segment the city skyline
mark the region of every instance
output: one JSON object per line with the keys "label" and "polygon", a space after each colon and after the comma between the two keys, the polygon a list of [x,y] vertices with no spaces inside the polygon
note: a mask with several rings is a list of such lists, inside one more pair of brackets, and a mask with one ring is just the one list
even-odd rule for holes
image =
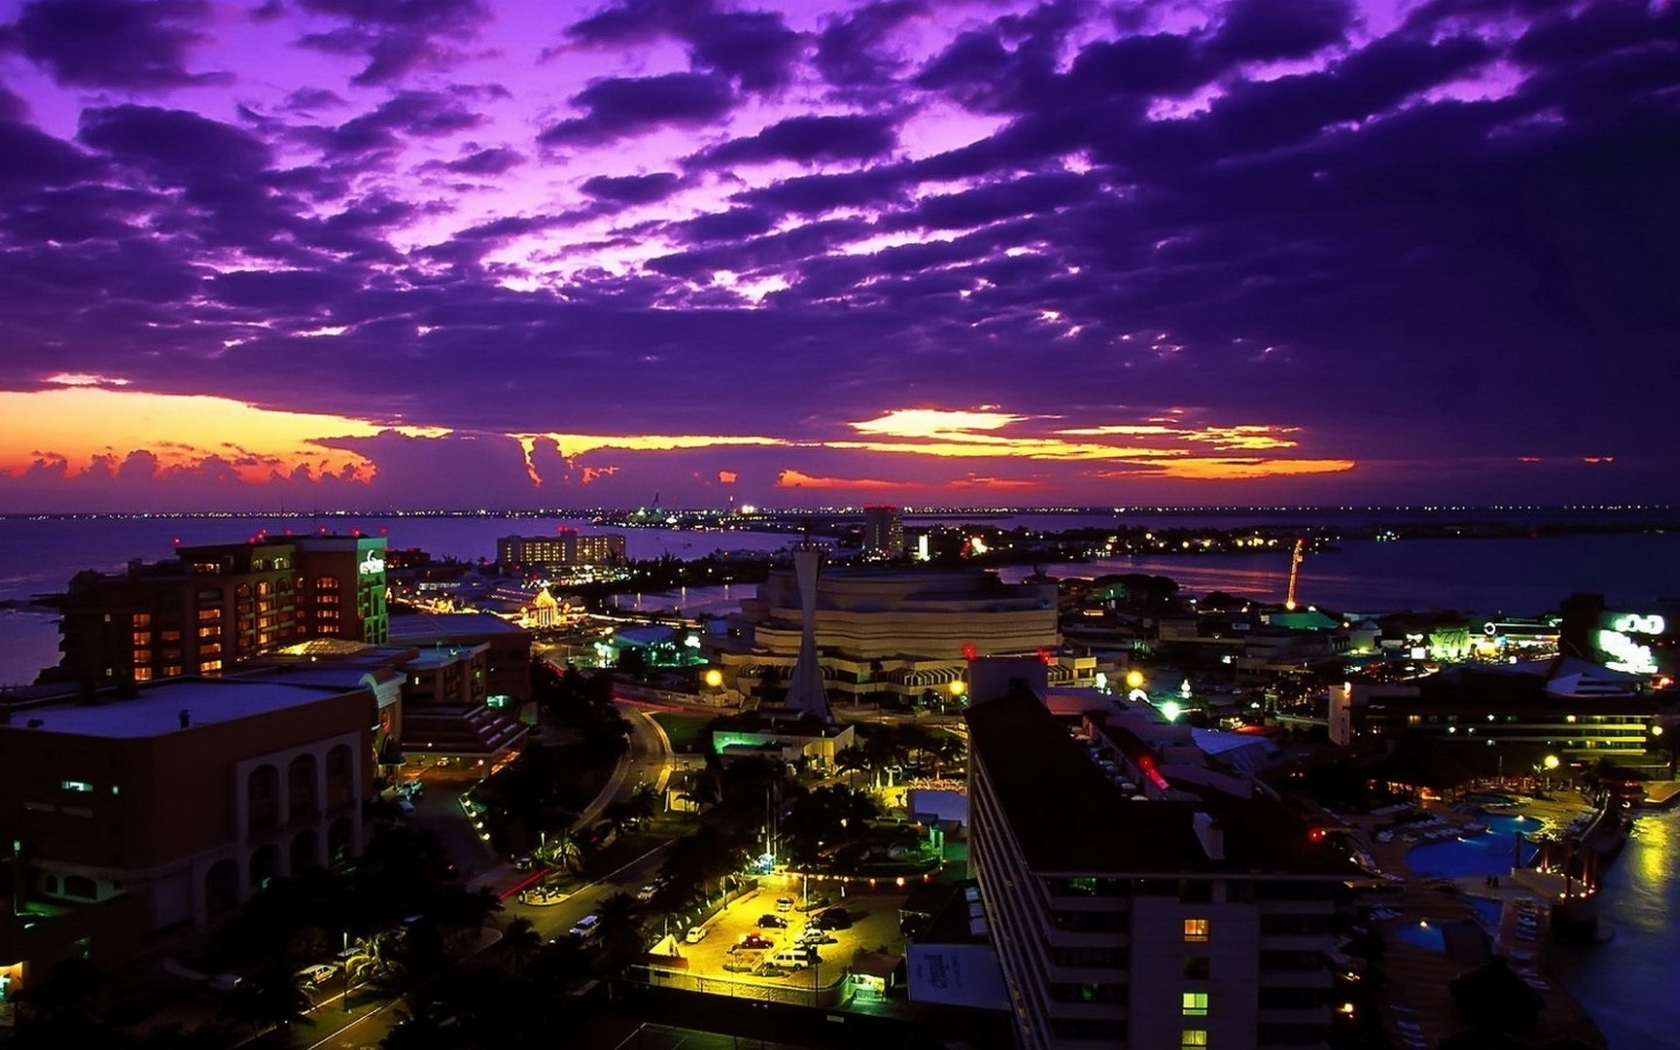
{"label": "city skyline", "polygon": [[910,504],[1000,506],[1666,502],[1680,463],[1662,424],[1679,385],[1680,207],[1667,158],[1680,135],[1680,4],[1241,0],[1177,4],[656,0],[546,4],[528,0],[0,0],[0,513],[405,508]]}

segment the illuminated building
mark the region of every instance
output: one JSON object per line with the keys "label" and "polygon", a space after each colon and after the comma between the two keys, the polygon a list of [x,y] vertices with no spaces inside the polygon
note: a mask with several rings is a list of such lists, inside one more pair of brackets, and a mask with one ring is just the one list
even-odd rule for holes
{"label": "illuminated building", "polygon": [[1506,765],[1511,773],[1522,773],[1538,754],[1556,754],[1569,763],[1595,764],[1602,758],[1627,766],[1661,768],[1667,759],[1656,756],[1653,728],[1658,722],[1659,705],[1642,676],[1619,672],[1571,656],[1529,663],[1455,666],[1425,678],[1397,684],[1350,681],[1331,688],[1328,716],[1330,741],[1343,746],[1385,737],[1422,736],[1462,749],[1493,750],[1496,762],[1478,761],[1478,767],[1496,767],[1500,751],[1508,751],[1518,759]]}
{"label": "illuminated building", "polygon": [[256,679],[179,679],[88,696],[78,686],[37,687],[5,708],[0,727],[0,840],[13,844],[14,907],[0,923],[0,958],[46,961],[86,937],[93,957],[101,966],[132,954],[155,930],[202,923],[242,902],[271,878],[343,861],[360,853],[364,834],[361,804],[371,791],[374,698],[361,671],[339,686],[275,671]]}
{"label": "illuminated building", "polygon": [[899,507],[883,505],[864,506],[864,526],[862,548],[864,554],[892,558],[898,557],[904,553],[905,545],[903,518]]}
{"label": "illuminated building", "polygon": [[580,535],[575,529],[560,529],[556,535],[526,537],[511,535],[497,539],[497,560],[507,570],[536,570],[587,565],[616,565],[625,562],[625,537],[621,534]]}
{"label": "illuminated building", "polygon": [[[1324,1045],[1330,1032],[1333,975],[1328,960],[1346,865],[1320,831],[1305,824],[1251,780],[1222,773],[1198,781],[1171,771],[1170,752],[1100,718],[1085,720],[1081,740],[1072,735],[1077,724],[1054,717],[1032,687],[1018,680],[1004,695],[979,694],[967,713],[971,746],[969,767],[970,863],[1015,1020],[1017,1045],[1027,1050],[1094,1050],[1119,1046],[1245,1048]],[[1213,784],[1220,777],[1242,786],[1241,798]]]}
{"label": "illuminated building", "polygon": [[135,559],[122,573],[82,572],[70,581],[61,627],[63,658],[45,677],[101,685],[140,682],[179,676],[218,676],[260,653],[310,637],[335,637],[370,643],[386,641],[384,538],[322,535],[178,549],[175,560],[147,564]]}
{"label": "illuminated building", "polygon": [[[1095,658],[1060,657],[1055,583],[1003,584],[995,574],[980,569],[912,570],[872,568],[825,569],[816,581],[812,625],[816,662],[824,689],[835,702],[854,702],[881,692],[914,702],[930,691],[947,691],[965,677],[968,660],[977,655],[1043,654],[1055,682],[1090,684],[1095,672]],[[807,635],[798,582],[792,569],[776,569],[725,623],[726,632],[704,635],[702,648],[723,671],[729,686],[749,693],[769,682],[790,682]]]}

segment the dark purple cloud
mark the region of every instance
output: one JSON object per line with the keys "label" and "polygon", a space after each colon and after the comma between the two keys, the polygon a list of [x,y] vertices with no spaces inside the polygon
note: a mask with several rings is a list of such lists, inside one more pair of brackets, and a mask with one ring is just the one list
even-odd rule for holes
{"label": "dark purple cloud", "polygon": [[272,160],[271,148],[259,139],[229,125],[204,118],[192,111],[130,105],[85,110],[77,137],[87,145],[111,155],[115,160],[142,168],[168,186],[253,176],[268,167]]}
{"label": "dark purple cloud", "polygon": [[681,185],[681,177],[674,173],[663,172],[644,175],[622,176],[596,176],[584,181],[579,188],[592,198],[626,204],[646,204],[661,200],[673,193]]}
{"label": "dark purple cloud", "polygon": [[903,67],[906,59],[892,53],[887,45],[890,34],[904,22],[926,14],[929,8],[921,0],[875,0],[846,15],[833,17],[820,35],[815,56],[815,66],[829,83],[840,86],[877,85],[888,81]]}
{"label": "dark purple cloud", "polygon": [[1209,50],[1230,61],[1264,61],[1305,58],[1324,48],[1344,41],[1346,32],[1353,19],[1353,12],[1347,0],[1238,0],[1228,7],[1215,35],[1208,43]]}
{"label": "dark purple cloud", "polygon": [[364,115],[353,118],[340,126],[310,135],[327,154],[363,155],[394,150],[402,144],[404,137],[435,138],[474,128],[481,123],[482,117],[453,94],[421,91],[402,91]]}
{"label": "dark purple cloud", "polygon": [[802,48],[800,36],[787,27],[780,13],[761,11],[725,11],[709,0],[626,0],[567,27],[566,35],[576,46],[594,49],[612,49],[668,37],[686,43],[695,68],[721,75],[739,84],[744,91],[758,93],[775,91],[786,83]]}
{"label": "dark purple cloud", "polygon": [[6,159],[0,163],[0,191],[8,188],[23,189],[67,185],[97,173],[99,165],[76,148],[17,120],[0,119],[0,156]]}
{"label": "dark purple cloud", "polygon": [[714,121],[730,110],[736,100],[727,80],[706,74],[676,73],[644,78],[615,78],[597,81],[573,98],[573,104],[587,111],[585,116],[555,124],[539,134],[538,141],[547,146],[588,146],[632,136],[660,127],[691,127]]}
{"label": "dark purple cloud", "polygon": [[896,146],[896,119],[890,114],[872,115],[820,116],[792,117],[772,125],[753,136],[731,141],[697,155],[692,162],[699,167],[719,167],[787,160],[808,164],[821,160],[871,160],[889,155]]}
{"label": "dark purple cloud", "polygon": [[466,156],[444,165],[450,170],[460,174],[483,176],[499,176],[526,162],[526,156],[513,149],[503,147],[479,149]]}
{"label": "dark purple cloud", "polygon": [[0,28],[0,44],[8,43],[47,70],[59,84],[151,92],[231,80],[227,73],[191,73],[187,67],[191,50],[209,39],[204,31],[210,16],[210,5],[204,0],[35,0],[24,5],[16,22]]}
{"label": "dark purple cloud", "polygon": [[480,0],[301,0],[301,6],[310,12],[340,20],[345,23],[325,32],[306,34],[300,41],[303,46],[333,54],[366,56],[367,64],[353,79],[353,84],[372,85],[393,82],[420,68],[446,68],[460,57],[451,42],[470,41],[491,13]]}

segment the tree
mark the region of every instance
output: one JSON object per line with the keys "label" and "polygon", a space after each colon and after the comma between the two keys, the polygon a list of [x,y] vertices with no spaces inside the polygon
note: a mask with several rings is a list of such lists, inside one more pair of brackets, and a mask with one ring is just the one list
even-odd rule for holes
{"label": "tree", "polygon": [[527,916],[518,916],[509,923],[496,947],[496,951],[514,975],[520,975],[539,954],[543,947],[543,938]]}
{"label": "tree", "polygon": [[308,1014],[313,1006],[301,978],[287,959],[277,956],[266,961],[255,974],[243,980],[227,998],[224,1008],[227,1015],[237,1020],[253,1024],[263,1030],[272,1027],[287,1031],[295,1023],[313,1023]]}
{"label": "tree", "polygon": [[642,954],[645,947],[643,931],[638,916],[638,902],[627,893],[617,893],[598,904],[599,928],[597,936],[600,947],[600,971],[607,976],[615,976]]}
{"label": "tree", "polygon": [[545,862],[566,871],[575,872],[581,868],[583,860],[583,852],[581,844],[575,836],[568,831],[559,831],[548,834],[545,846],[541,852],[541,857]]}
{"label": "tree", "polygon": [[850,775],[850,786],[855,790],[856,786],[855,777],[856,772],[869,770],[871,765],[869,756],[865,750],[855,745],[850,745],[836,752],[835,759],[835,765],[840,770],[846,772]]}

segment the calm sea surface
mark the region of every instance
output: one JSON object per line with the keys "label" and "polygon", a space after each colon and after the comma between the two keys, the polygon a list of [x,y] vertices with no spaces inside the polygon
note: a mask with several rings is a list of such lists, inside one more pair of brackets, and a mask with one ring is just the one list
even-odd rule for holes
{"label": "calm sea surface", "polygon": [[[1300,600],[1348,614],[1450,608],[1479,616],[1543,614],[1575,590],[1604,593],[1614,608],[1639,609],[1654,598],[1680,596],[1680,529],[1659,533],[1617,533],[1510,539],[1435,539],[1392,542],[1344,541],[1340,550],[1309,555],[1300,568]],[[360,531],[386,537],[393,548],[419,547],[436,557],[493,558],[498,536],[545,534],[565,525],[585,531],[623,531],[631,558],[696,558],[717,550],[777,550],[793,540],[788,534],[595,528],[581,522],[550,518],[323,517],[315,518],[239,518],[0,520],[0,600],[63,592],[71,576],[84,569],[118,570],[132,558],[154,561],[170,557],[175,546],[227,542],[268,534]],[[1680,1026],[1680,998],[1656,991],[1667,987],[1680,938],[1669,916],[1680,914],[1680,812],[1641,817],[1633,838],[1608,878],[1604,899],[1605,943],[1558,959],[1557,976],[1594,1015],[1615,1050],[1674,1047]],[[1058,577],[1140,572],[1170,576],[1192,595],[1217,590],[1280,601],[1287,585],[1288,553],[1140,558],[1044,567]],[[1450,512],[1407,517],[1390,512],[1231,512],[1162,515],[1029,516],[989,519],[986,524],[1047,529],[1133,524],[1233,527],[1249,524],[1355,524],[1453,520]],[[25,683],[58,659],[56,617],[38,610],[0,607],[0,685]],[[625,596],[623,606],[721,612],[752,589],[691,588],[682,594]],[[1567,518],[1555,512],[1463,512],[1459,520],[1538,524]],[[999,571],[1005,580],[1017,580],[1033,570],[1022,565]],[[1572,520],[1593,520],[1590,512],[1577,512]]]}

